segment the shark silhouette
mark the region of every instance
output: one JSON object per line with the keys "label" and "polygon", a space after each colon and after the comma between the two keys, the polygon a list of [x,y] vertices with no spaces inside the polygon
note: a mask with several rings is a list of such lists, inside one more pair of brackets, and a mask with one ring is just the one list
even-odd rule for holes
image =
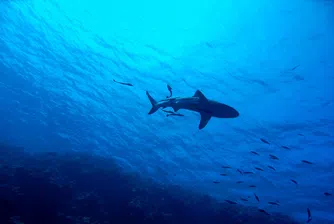
{"label": "shark silhouette", "polygon": [[225,104],[215,101],[207,99],[201,91],[197,90],[192,97],[184,97],[186,98],[176,97],[170,98],[157,101],[150,95],[148,91],[146,91],[146,95],[147,95],[152,105],[152,107],[148,114],[152,114],[156,112],[160,108],[172,107],[175,112],[181,109],[184,109],[198,112],[201,116],[200,124],[199,125],[199,129],[203,129],[207,124],[210,121],[211,117],[224,118],[235,118],[239,116],[239,112],[235,109]]}

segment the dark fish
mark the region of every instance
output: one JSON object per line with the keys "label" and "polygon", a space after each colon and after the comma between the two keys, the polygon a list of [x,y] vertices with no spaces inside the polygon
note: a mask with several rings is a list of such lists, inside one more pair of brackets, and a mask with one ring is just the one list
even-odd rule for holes
{"label": "dark fish", "polygon": [[236,170],[241,174],[243,174],[243,172],[239,169]]}
{"label": "dark fish", "polygon": [[272,169],[272,170],[276,171],[277,170],[273,167],[269,165],[268,164],[268,168]]}
{"label": "dark fish", "polygon": [[245,171],[244,174],[254,174],[254,172],[249,171]]}
{"label": "dark fish", "polygon": [[260,202],[259,198],[254,192],[254,195],[257,201]]}
{"label": "dark fish", "polygon": [[290,150],[290,148],[286,146],[281,146],[282,148]]}
{"label": "dark fish", "polygon": [[222,166],[222,168],[226,168],[227,169],[232,167],[229,166]]}
{"label": "dark fish", "polygon": [[213,181],[214,184],[219,184],[221,182],[217,181]]}
{"label": "dark fish", "polygon": [[255,168],[255,169],[260,171],[264,171],[262,168],[256,167]]}
{"label": "dark fish", "polygon": [[271,215],[269,213],[262,209],[258,209],[258,211],[263,213],[267,215]]}
{"label": "dark fish", "polygon": [[249,185],[250,188],[256,188],[256,185]]}
{"label": "dark fish", "polygon": [[248,199],[244,198],[240,198],[240,200],[244,201],[248,201]]}
{"label": "dark fish", "polygon": [[305,136],[303,134],[300,133],[297,135],[301,136]]}
{"label": "dark fish", "polygon": [[227,174],[223,173],[221,173],[220,176],[227,176]]}
{"label": "dark fish", "polygon": [[172,97],[172,90],[171,86],[167,84],[168,91],[170,92],[170,96],[165,97],[168,98]]}
{"label": "dark fish", "polygon": [[244,182],[243,181],[238,181],[235,183],[239,184]]}
{"label": "dark fish", "polygon": [[170,110],[168,110],[162,109],[163,112],[171,114],[176,113]]}
{"label": "dark fish", "polygon": [[314,164],[312,162],[305,160],[301,160],[301,162],[308,164]]}
{"label": "dark fish", "polygon": [[271,159],[278,160],[280,159],[276,156],[271,154],[269,155]]}
{"label": "dark fish", "polygon": [[266,144],[270,144],[268,141],[262,138],[260,138],[261,141]]}
{"label": "dark fish", "polygon": [[279,203],[275,202],[268,202],[268,204],[275,205],[279,206]]}
{"label": "dark fish", "polygon": [[307,223],[309,223],[312,219],[312,217],[311,212],[309,208],[307,208],[308,218]]}
{"label": "dark fish", "polygon": [[291,181],[297,185],[298,184],[296,180],[292,179],[290,179]]}
{"label": "dark fish", "polygon": [[225,200],[227,203],[232,204],[238,204],[236,202],[229,200]]}
{"label": "dark fish", "polygon": [[175,113],[171,113],[166,115],[167,117],[172,116],[185,116],[183,114]]}
{"label": "dark fish", "polygon": [[210,48],[213,48],[212,44],[211,44],[207,42],[206,41],[206,45]]}
{"label": "dark fish", "polygon": [[301,65],[298,65],[294,66],[294,67],[289,70],[292,71],[299,67]]}
{"label": "dark fish", "polygon": [[113,81],[119,84],[130,86],[134,86],[130,83],[120,82],[115,80],[114,78]]}
{"label": "dark fish", "polygon": [[258,153],[254,151],[250,151],[252,154],[259,155]]}
{"label": "dark fish", "polygon": [[332,196],[332,194],[327,192],[325,192],[324,195],[327,196]]}

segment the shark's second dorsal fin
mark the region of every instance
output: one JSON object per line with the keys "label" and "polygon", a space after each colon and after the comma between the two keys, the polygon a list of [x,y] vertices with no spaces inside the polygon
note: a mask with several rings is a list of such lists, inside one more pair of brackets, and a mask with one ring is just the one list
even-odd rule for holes
{"label": "shark's second dorsal fin", "polygon": [[199,97],[201,101],[208,101],[208,100],[200,90],[197,90],[194,95],[194,97]]}

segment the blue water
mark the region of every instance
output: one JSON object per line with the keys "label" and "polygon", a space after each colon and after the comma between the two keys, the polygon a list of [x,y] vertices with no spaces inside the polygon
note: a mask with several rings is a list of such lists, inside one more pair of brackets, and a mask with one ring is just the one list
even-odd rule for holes
{"label": "blue water", "polygon": [[[334,193],[334,28],[334,1],[316,0],[279,0],[265,1],[261,0],[158,1],[123,1],[7,0],[0,3],[0,141],[12,145],[23,146],[27,152],[86,152],[112,159],[120,168],[122,172],[131,172],[165,186],[176,185],[186,190],[208,195],[219,201],[233,200],[244,206],[263,209],[271,213],[281,213],[301,222],[307,221],[307,207],[312,211],[312,223],[334,223],[334,198],[323,193]],[[190,97],[199,89],[208,98],[233,106],[240,112],[239,118],[227,119],[212,118],[204,129],[198,130],[200,118],[199,113],[183,110],[178,111],[183,117],[168,117],[161,111],[148,115],[151,105],[144,91],[148,91],[158,100],[165,99],[168,94],[167,84],[173,88],[173,96]],[[255,172],[250,175],[241,175],[237,170]],[[240,197],[253,197],[248,202],[240,201]],[[112,79],[134,85],[127,86],[116,83]],[[280,205],[276,206],[267,203],[278,200]],[[254,200],[253,192],[259,196],[260,202]],[[270,154],[277,156],[279,160],[270,159]],[[221,167],[230,165],[231,169],[225,169]],[[313,162],[308,165],[301,160]],[[257,151],[257,156],[249,151]]]}

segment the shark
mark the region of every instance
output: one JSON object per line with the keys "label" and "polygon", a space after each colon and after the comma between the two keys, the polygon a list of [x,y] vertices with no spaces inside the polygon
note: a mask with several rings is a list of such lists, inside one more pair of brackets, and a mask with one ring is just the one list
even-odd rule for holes
{"label": "shark", "polygon": [[196,90],[195,94],[191,97],[173,97],[157,101],[150,95],[148,91],[145,92],[152,106],[151,110],[147,113],[151,115],[161,108],[164,109],[167,107],[171,107],[176,112],[181,109],[193,111],[200,113],[201,119],[200,117],[200,122],[198,128],[203,129],[208,123],[212,117],[221,118],[235,118],[239,117],[239,112],[231,106],[212,100],[208,99],[200,90]]}

